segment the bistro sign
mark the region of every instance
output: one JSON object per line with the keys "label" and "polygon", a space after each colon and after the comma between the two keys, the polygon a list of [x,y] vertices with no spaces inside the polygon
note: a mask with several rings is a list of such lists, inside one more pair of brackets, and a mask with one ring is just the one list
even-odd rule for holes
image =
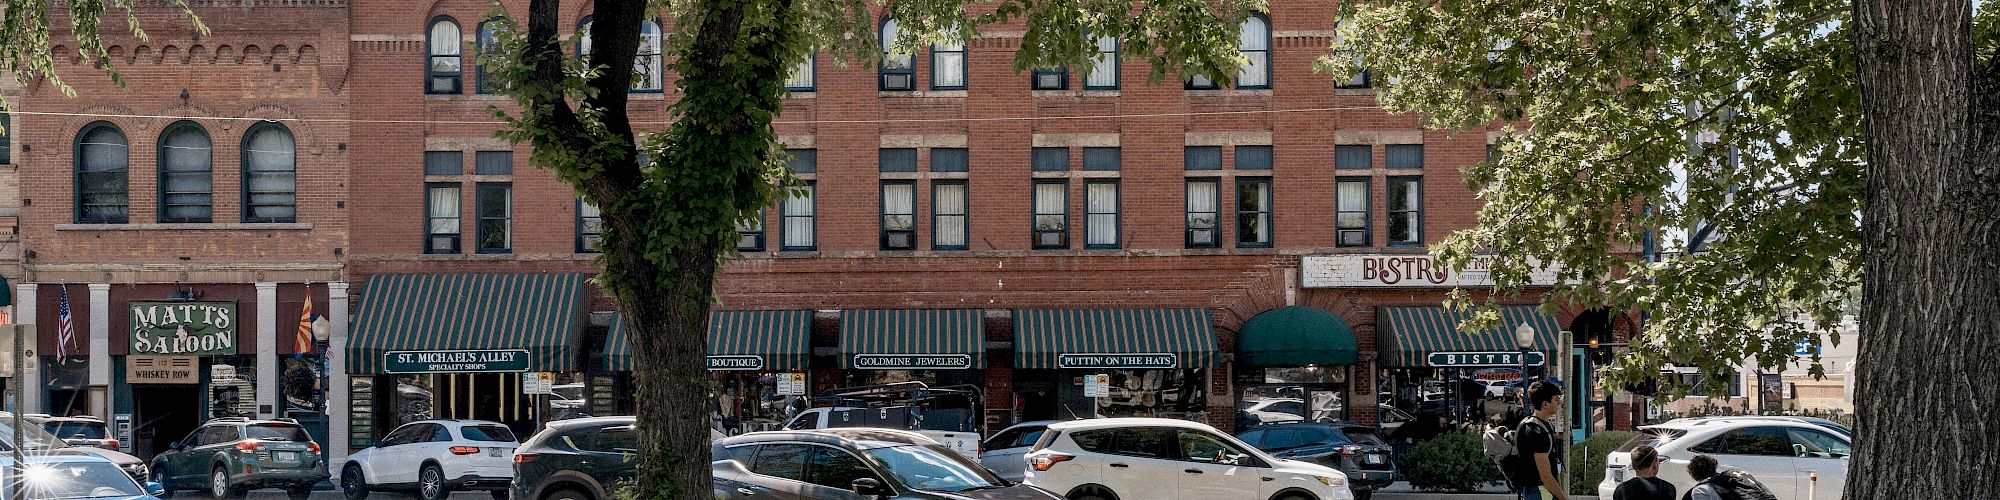
{"label": "bistro sign", "polygon": [[[1494,285],[1489,271],[1493,256],[1487,255],[1475,256],[1463,272],[1454,272],[1447,266],[1428,254],[1342,254],[1338,255],[1309,255],[1301,257],[1301,285],[1306,288],[1429,287],[1480,287]],[[1553,269],[1533,269],[1532,265],[1529,275],[1530,285],[1545,286],[1554,284],[1557,278]]]}
{"label": "bistro sign", "polygon": [[[1434,367],[1515,367],[1522,366],[1523,352],[1493,351],[1491,352],[1434,352],[1429,354],[1427,360],[1429,366]],[[1546,362],[1543,353],[1535,351],[1526,351],[1526,365],[1541,366]]]}
{"label": "bistro sign", "polygon": [[131,319],[130,352],[134,355],[235,355],[238,330],[237,308],[235,302],[204,302],[178,301],[174,302],[134,302],[130,303]]}
{"label": "bistro sign", "polygon": [[972,367],[971,356],[964,354],[853,354],[852,359],[853,368],[878,369],[964,369]]}
{"label": "bistro sign", "polygon": [[473,372],[527,372],[529,367],[529,353],[525,350],[459,350],[455,351],[393,351],[385,354],[385,373],[442,373]]}
{"label": "bistro sign", "polygon": [[1167,369],[1178,368],[1177,355],[1170,353],[1145,353],[1143,354],[1060,354],[1058,360],[1058,368],[1095,369],[1105,368],[1120,369]]}
{"label": "bistro sign", "polygon": [[748,371],[761,370],[764,365],[762,356],[752,355],[712,355],[706,357],[708,370],[721,371]]}

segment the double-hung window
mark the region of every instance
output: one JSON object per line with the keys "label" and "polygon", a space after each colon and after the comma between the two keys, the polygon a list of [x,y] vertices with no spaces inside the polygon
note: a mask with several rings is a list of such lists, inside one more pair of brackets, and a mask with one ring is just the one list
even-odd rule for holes
{"label": "double-hung window", "polygon": [[478,253],[511,253],[511,183],[477,183],[476,188],[476,214],[478,219],[476,235]]}
{"label": "double-hung window", "polygon": [[1356,177],[1343,177],[1336,180],[1336,245],[1344,247],[1357,247],[1370,245],[1370,182],[1368,178]]}
{"label": "double-hung window", "polygon": [[[1333,45],[1336,57],[1346,56],[1352,59],[1355,72],[1345,78],[1336,78],[1336,88],[1355,89],[1369,88],[1371,84],[1371,72],[1364,66],[1365,61],[1362,54],[1357,50],[1340,35],[1336,34]],[[1336,23],[1336,33],[1349,27],[1352,23],[1352,19],[1342,19]]]}
{"label": "double-hung window", "polygon": [[1272,179],[1267,177],[1238,177],[1236,181],[1237,187],[1237,247],[1248,248],[1272,247]]}
{"label": "double-hung window", "polygon": [[766,244],[764,222],[765,211],[760,208],[755,214],[737,221],[736,228],[739,234],[739,238],[736,247],[739,252],[759,252],[764,251]]}
{"label": "double-hung window", "polygon": [[788,73],[785,85],[787,90],[791,92],[812,92],[816,90],[816,53],[807,53],[804,58],[792,66]]}
{"label": "double-hung window", "polygon": [[900,32],[896,19],[888,18],[883,21],[879,39],[882,55],[879,67],[879,91],[905,91],[914,90],[914,63],[912,55],[897,48],[895,44]]}
{"label": "double-hung window", "polygon": [[425,93],[434,94],[457,94],[461,92],[462,80],[462,44],[460,27],[455,20],[447,16],[439,16],[430,23],[427,36],[428,54],[427,68],[428,80]]}
{"label": "double-hung window", "polygon": [[160,223],[212,223],[212,151],[210,138],[203,128],[191,121],[180,121],[168,126],[161,136],[158,158],[159,163]]}
{"label": "double-hung window", "polygon": [[1097,40],[1098,54],[1094,57],[1090,72],[1085,78],[1084,90],[1117,90],[1119,86],[1119,43],[1117,39],[1112,37],[1099,37]]}
{"label": "double-hung window", "polygon": [[[931,90],[962,90],[966,88],[966,54],[964,42],[957,40],[932,45]],[[952,36],[956,36],[955,28]]]}
{"label": "double-hung window", "polygon": [[1061,249],[1068,248],[1067,205],[1068,183],[1067,179],[1039,179],[1033,182],[1033,238],[1032,247],[1036,249]]}
{"label": "double-hung window", "polygon": [[455,254],[460,252],[461,219],[460,214],[460,186],[455,183],[430,183],[425,185],[426,191],[426,237],[424,254]]}
{"label": "double-hung window", "polygon": [[1239,31],[1239,53],[1247,61],[1238,71],[1235,87],[1241,89],[1266,89],[1271,87],[1271,74],[1270,55],[1271,35],[1268,18],[1260,14],[1254,14],[1244,21]]}
{"label": "double-hung window", "polygon": [[963,179],[940,180],[931,181],[932,188],[933,250],[967,250],[967,184]]}
{"label": "double-hung window", "polygon": [[662,51],[662,30],[660,24],[653,20],[643,20],[638,47],[634,62],[634,75],[631,85],[631,90],[637,92],[663,92],[663,75],[664,63]]}
{"label": "double-hung window", "polygon": [[243,222],[287,223],[296,222],[297,184],[295,138],[287,128],[275,122],[261,122],[249,127],[242,145],[243,191]]}
{"label": "double-hung window", "polygon": [[1387,242],[1392,245],[1419,245],[1423,243],[1422,230],[1422,176],[1398,176],[1387,178]]}
{"label": "double-hung window", "polygon": [[1119,249],[1120,232],[1119,221],[1119,182],[1115,179],[1092,179],[1085,182],[1085,227],[1086,239],[1084,247],[1088,249]]}
{"label": "double-hung window", "polygon": [[1219,228],[1218,210],[1220,201],[1219,185],[1221,180],[1214,178],[1191,178],[1186,181],[1186,232],[1185,243],[1188,248],[1215,248],[1220,246],[1218,234]]}
{"label": "double-hung window", "polygon": [[576,253],[596,253],[601,251],[598,247],[602,239],[603,225],[600,208],[593,204],[580,198],[577,201],[576,242]]}
{"label": "double-hung window", "polygon": [[[476,43],[477,55],[482,57],[499,50],[497,36],[503,28],[505,17],[494,17],[480,23],[477,28]],[[493,93],[501,88],[497,82],[488,82],[485,63],[481,62],[476,64],[476,92],[483,94]]]}
{"label": "double-hung window", "polygon": [[881,250],[911,250],[915,248],[915,183],[911,180],[884,180],[881,184]]}
{"label": "double-hung window", "polygon": [[789,192],[783,203],[780,228],[782,234],[781,251],[816,251],[815,186],[813,181],[804,181],[789,188]]}

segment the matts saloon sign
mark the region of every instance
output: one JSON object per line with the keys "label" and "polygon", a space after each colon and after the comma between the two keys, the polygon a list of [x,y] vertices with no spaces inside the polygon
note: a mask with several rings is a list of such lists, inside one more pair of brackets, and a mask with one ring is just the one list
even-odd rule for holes
{"label": "matts saloon sign", "polygon": [[[1301,285],[1306,288],[1428,287],[1479,287],[1492,286],[1493,282],[1488,270],[1493,256],[1476,256],[1463,272],[1455,272],[1428,254],[1341,254],[1337,255],[1307,255],[1301,257]],[[1531,286],[1547,286],[1556,282],[1555,270],[1531,270],[1530,277]]]}
{"label": "matts saloon sign", "polygon": [[237,355],[238,313],[235,302],[204,302],[178,301],[174,302],[130,302],[131,320],[130,350],[132,355]]}

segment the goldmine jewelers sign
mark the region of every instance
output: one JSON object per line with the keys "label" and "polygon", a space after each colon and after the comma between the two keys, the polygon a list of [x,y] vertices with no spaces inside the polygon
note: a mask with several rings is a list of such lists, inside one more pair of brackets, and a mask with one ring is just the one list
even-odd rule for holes
{"label": "goldmine jewelers sign", "polygon": [[474,372],[527,372],[530,364],[529,353],[525,350],[458,350],[454,351],[393,351],[385,354],[385,373],[451,373]]}
{"label": "goldmine jewelers sign", "polygon": [[183,302],[130,302],[131,355],[237,355],[238,313],[235,302]]}
{"label": "goldmine jewelers sign", "polygon": [[[1481,287],[1492,286],[1493,282],[1488,270],[1493,256],[1476,256],[1463,272],[1454,272],[1428,254],[1340,254],[1336,255],[1307,255],[1300,258],[1301,285],[1306,288],[1431,287]],[[1531,270],[1530,281],[1532,285],[1545,286],[1554,284],[1557,275],[1553,269]]]}

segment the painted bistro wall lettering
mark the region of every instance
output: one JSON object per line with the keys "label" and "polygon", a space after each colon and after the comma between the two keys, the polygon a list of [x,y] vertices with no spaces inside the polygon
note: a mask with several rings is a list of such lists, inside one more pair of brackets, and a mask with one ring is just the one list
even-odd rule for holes
{"label": "painted bistro wall lettering", "polygon": [[[1308,255],[1300,257],[1301,285],[1306,288],[1410,287],[1493,286],[1489,270],[1492,255],[1476,256],[1465,270],[1455,273],[1431,256],[1422,254],[1339,254],[1335,255]],[[1546,286],[1556,281],[1556,270],[1540,268],[1537,263],[1529,275],[1531,285]]]}
{"label": "painted bistro wall lettering", "polygon": [[236,304],[232,302],[181,302],[131,302],[131,353],[136,355],[237,355],[238,318]]}

